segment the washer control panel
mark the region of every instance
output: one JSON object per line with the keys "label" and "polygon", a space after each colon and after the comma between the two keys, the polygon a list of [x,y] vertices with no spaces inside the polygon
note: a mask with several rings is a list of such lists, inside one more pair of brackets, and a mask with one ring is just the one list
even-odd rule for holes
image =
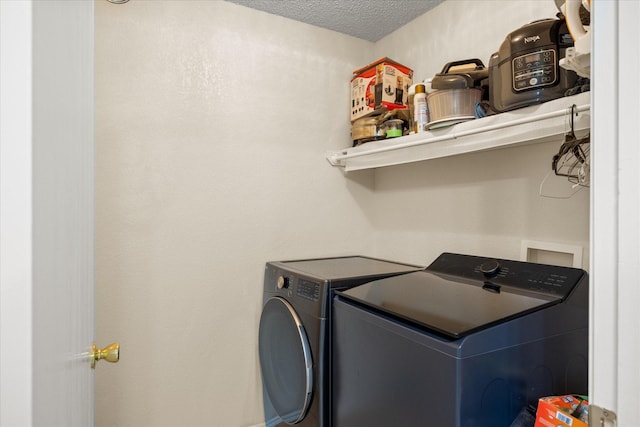
{"label": "washer control panel", "polygon": [[425,270],[429,272],[447,275],[453,280],[457,278],[464,282],[470,281],[484,287],[490,291],[497,291],[503,286],[566,298],[586,274],[582,269],[501,259],[449,253],[443,253]]}

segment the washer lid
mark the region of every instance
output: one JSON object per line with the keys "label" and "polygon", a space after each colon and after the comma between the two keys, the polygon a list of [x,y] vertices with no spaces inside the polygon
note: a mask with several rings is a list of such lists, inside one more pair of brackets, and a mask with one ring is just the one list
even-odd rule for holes
{"label": "washer lid", "polygon": [[275,411],[286,423],[293,424],[300,422],[305,416],[311,402],[313,382],[313,365],[310,345],[305,331],[300,319],[291,305],[281,297],[275,297],[268,300],[263,309],[259,327],[259,352],[262,377],[264,386]]}
{"label": "washer lid", "polygon": [[449,253],[443,253],[425,270],[368,283],[339,293],[342,296],[451,338],[456,339],[474,332],[544,308],[551,305],[563,303],[586,277],[586,271],[574,268]]}
{"label": "washer lid", "polygon": [[560,297],[544,295],[528,294],[505,288],[489,288],[484,283],[473,284],[456,281],[431,273],[422,271],[368,283],[339,293],[342,296],[409,322],[455,339],[487,327],[562,301]]}

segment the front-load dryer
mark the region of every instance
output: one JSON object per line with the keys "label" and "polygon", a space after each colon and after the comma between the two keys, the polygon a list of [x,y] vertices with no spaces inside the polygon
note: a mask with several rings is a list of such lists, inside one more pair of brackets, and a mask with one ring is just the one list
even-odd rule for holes
{"label": "front-load dryer", "polygon": [[343,290],[375,280],[420,270],[422,267],[360,256],[341,257],[271,262],[266,263],[264,284],[263,305],[259,328],[259,352],[262,377],[266,426],[294,424],[307,427],[325,427],[331,424],[330,384],[331,378],[330,324],[331,302],[335,290]]}

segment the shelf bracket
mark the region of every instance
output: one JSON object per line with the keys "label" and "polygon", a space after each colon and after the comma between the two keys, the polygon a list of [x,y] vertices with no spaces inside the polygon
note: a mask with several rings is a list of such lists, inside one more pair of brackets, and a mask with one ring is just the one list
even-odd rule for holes
{"label": "shelf bracket", "polygon": [[328,151],[324,154],[327,160],[331,165],[331,166],[338,167],[345,167],[345,160],[340,157],[347,155],[347,152],[343,150],[339,151]]}

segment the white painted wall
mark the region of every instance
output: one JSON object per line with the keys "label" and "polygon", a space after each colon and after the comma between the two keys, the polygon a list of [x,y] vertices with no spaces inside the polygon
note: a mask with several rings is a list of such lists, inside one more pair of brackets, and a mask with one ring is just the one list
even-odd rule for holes
{"label": "white painted wall", "polygon": [[448,1],[374,45],[360,40],[219,1],[131,1],[124,5],[96,2],[97,279],[97,333],[99,342],[121,341],[121,363],[97,371],[97,426],[248,426],[263,423],[256,337],[262,297],[262,271],[265,260],[359,253],[424,264],[445,250],[518,258],[521,239],[548,240],[588,246],[589,198],[586,190],[566,201],[539,198],[538,188],[558,147],[550,144],[456,157],[385,169],[344,174],[328,165],[322,153],[349,145],[348,83],[352,70],[385,55],[413,67],[419,79],[436,74],[447,61],[476,56],[487,62],[507,33],[532,20],[555,15],[554,2],[494,2],[502,10],[498,21],[488,2]]}
{"label": "white painted wall", "polygon": [[97,373],[97,426],[248,426],[263,422],[257,346],[258,319],[261,313],[263,269],[266,260],[372,252],[373,242],[368,217],[372,174],[348,181],[325,161],[323,151],[342,148],[348,141],[348,80],[351,72],[365,62],[373,44],[220,1],[131,1],[121,6],[96,1],[97,283],[97,342],[121,341],[122,357],[118,365],[101,366]]}
{"label": "white painted wall", "polygon": [[[563,141],[441,159],[395,167],[378,169],[375,173],[374,209],[367,213],[375,231],[377,256],[384,257],[395,255],[410,262],[427,264],[443,251],[447,251],[519,259],[522,240],[536,240],[563,243],[583,247],[583,267],[588,270],[589,222],[589,191],[584,189],[566,201],[539,196],[541,183],[550,170],[552,158]],[[555,17],[557,10],[553,1],[491,1],[458,0],[445,2],[375,44],[376,56],[388,56],[413,68],[416,81],[431,77],[440,72],[447,62],[478,57],[488,67],[491,54],[496,52],[507,34],[536,19]],[[566,180],[552,176],[545,183],[543,194],[550,195],[570,194],[572,190]]]}

